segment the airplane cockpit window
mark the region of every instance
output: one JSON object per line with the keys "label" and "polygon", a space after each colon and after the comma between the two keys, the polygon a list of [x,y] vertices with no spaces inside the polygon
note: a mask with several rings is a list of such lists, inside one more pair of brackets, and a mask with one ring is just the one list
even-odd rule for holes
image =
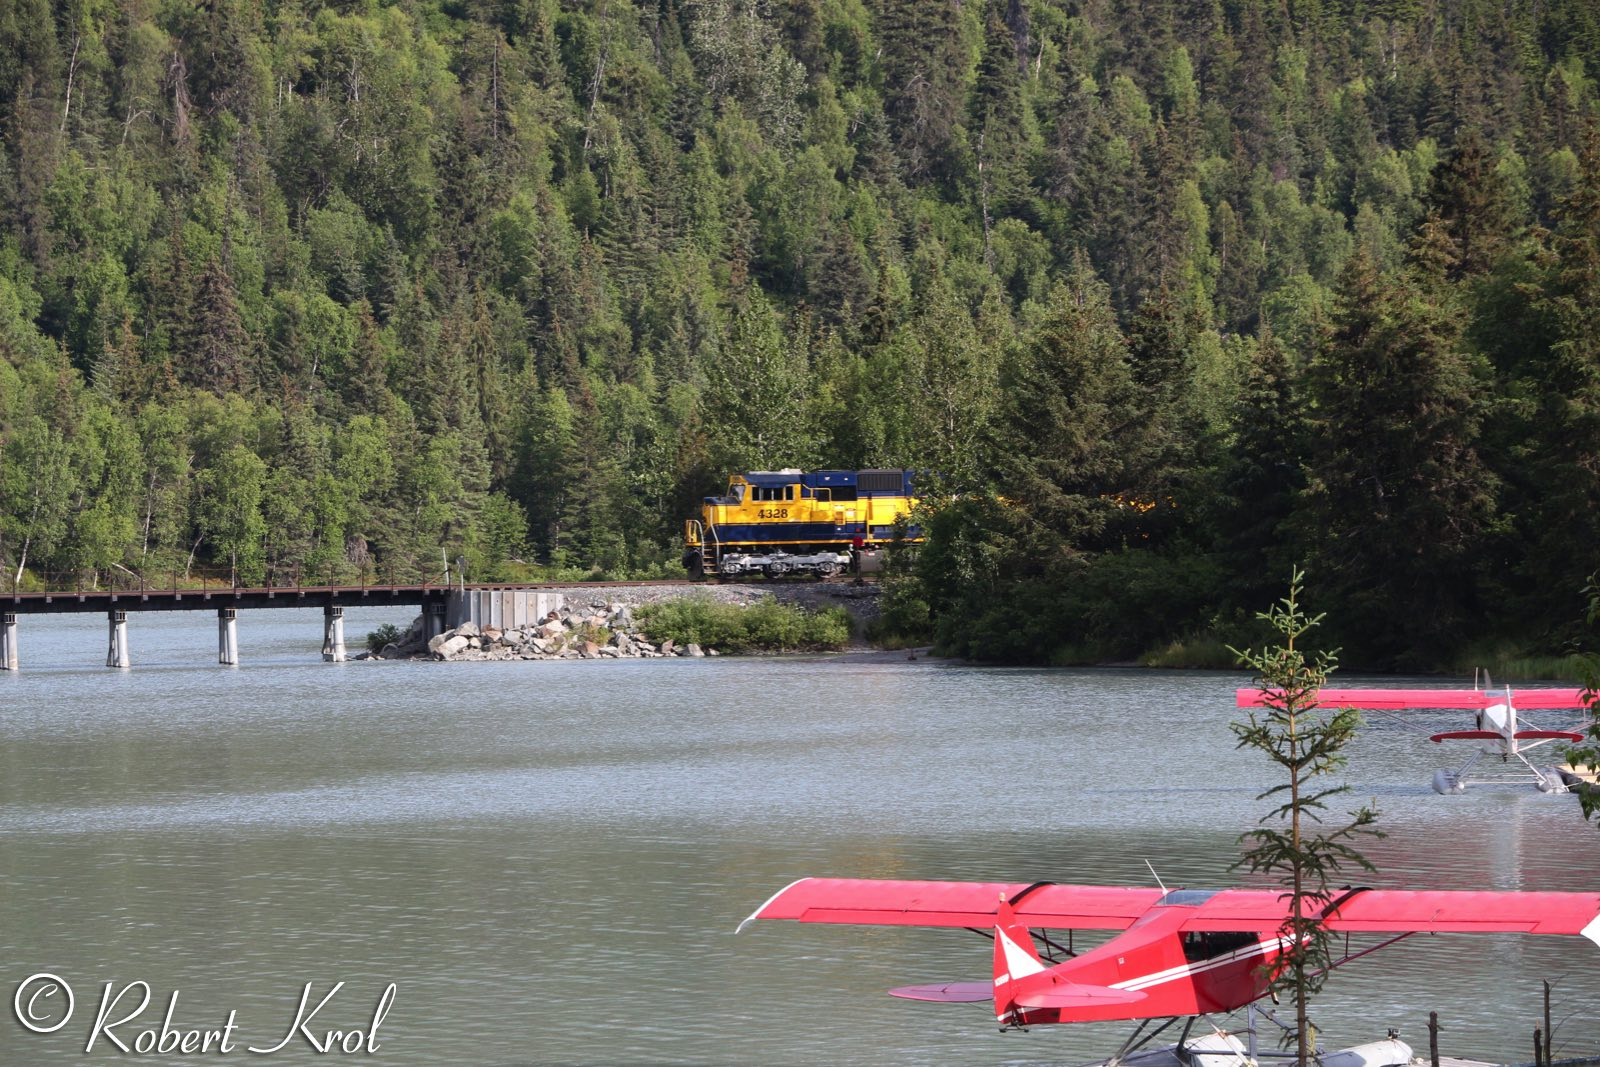
{"label": "airplane cockpit window", "polygon": [[1212,959],[1254,945],[1258,939],[1255,933],[1236,931],[1217,931],[1213,932],[1190,932],[1183,935],[1183,948],[1186,960],[1192,963]]}
{"label": "airplane cockpit window", "polygon": [[1197,906],[1208,901],[1220,891],[1215,889],[1179,889],[1166,892],[1157,902],[1155,906]]}

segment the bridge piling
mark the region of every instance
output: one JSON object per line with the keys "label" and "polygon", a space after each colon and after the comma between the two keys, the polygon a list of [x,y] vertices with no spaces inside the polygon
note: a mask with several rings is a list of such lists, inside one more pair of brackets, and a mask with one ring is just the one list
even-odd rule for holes
{"label": "bridge piling", "polygon": [[441,601],[429,601],[423,606],[424,628],[423,637],[425,642],[443,633],[446,629],[445,618],[447,605]]}
{"label": "bridge piling", "polygon": [[106,665],[113,668],[127,668],[132,667],[128,643],[127,610],[112,609],[108,613],[108,649]]}
{"label": "bridge piling", "polygon": [[220,665],[236,666],[239,662],[237,624],[237,609],[225,607],[217,608],[218,628],[218,661]]}
{"label": "bridge piling", "polygon": [[346,651],[344,637],[344,629],[343,606],[327,605],[323,607],[324,621],[324,637],[322,653],[325,662],[346,662]]}
{"label": "bridge piling", "polygon": [[0,670],[19,670],[18,630],[15,611],[0,613]]}

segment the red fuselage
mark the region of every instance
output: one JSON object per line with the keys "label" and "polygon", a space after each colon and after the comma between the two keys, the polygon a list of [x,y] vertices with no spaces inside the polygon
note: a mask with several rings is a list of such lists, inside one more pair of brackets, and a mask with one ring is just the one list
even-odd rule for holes
{"label": "red fuselage", "polygon": [[1012,1018],[1014,1026],[1130,1019],[1230,1012],[1265,995],[1283,944],[1275,932],[1262,935],[1241,932],[1183,933],[1179,928],[1196,913],[1194,907],[1171,905],[1156,907],[1107,944],[1019,981],[1018,993],[1086,986],[1143,994],[1141,999],[1130,1002],[1079,1003],[1066,1006],[1016,1008]]}

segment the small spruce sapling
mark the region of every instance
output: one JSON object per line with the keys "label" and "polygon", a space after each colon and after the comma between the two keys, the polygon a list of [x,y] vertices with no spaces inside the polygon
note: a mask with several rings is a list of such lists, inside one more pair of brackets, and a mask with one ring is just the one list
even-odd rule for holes
{"label": "small spruce sapling", "polygon": [[1321,987],[1334,958],[1322,914],[1332,899],[1335,876],[1346,867],[1375,868],[1351,843],[1361,835],[1384,836],[1372,826],[1378,812],[1369,805],[1350,813],[1350,822],[1329,829],[1322,824],[1328,800],[1349,790],[1348,785],[1324,786],[1319,780],[1345,766],[1343,751],[1360,725],[1359,713],[1347,707],[1327,715],[1317,710],[1319,693],[1337,664],[1337,653],[1320,651],[1309,657],[1298,642],[1324,618],[1305,616],[1300,606],[1303,571],[1292,572],[1287,598],[1257,616],[1280,635],[1281,644],[1245,651],[1229,648],[1252,671],[1263,694],[1263,708],[1252,712],[1247,722],[1231,724],[1240,747],[1263,751],[1287,777],[1257,796],[1279,804],[1261,818],[1259,828],[1239,837],[1246,850],[1234,867],[1271,876],[1283,889],[1289,913],[1279,933],[1286,945],[1273,967],[1271,990],[1291,996],[1295,1006],[1297,1065],[1305,1067],[1315,1055],[1308,1001]]}

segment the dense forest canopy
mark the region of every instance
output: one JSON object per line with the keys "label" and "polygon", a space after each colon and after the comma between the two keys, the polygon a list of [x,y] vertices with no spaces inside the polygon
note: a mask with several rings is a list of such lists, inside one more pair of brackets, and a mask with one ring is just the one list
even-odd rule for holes
{"label": "dense forest canopy", "polygon": [[8,585],[221,573],[236,581],[417,579],[462,556],[470,577],[499,577],[514,560],[612,574],[664,572],[676,563],[681,519],[733,469],[910,466],[941,476],[932,541],[894,596],[901,624],[936,626],[952,651],[1006,659],[1125,656],[1185,634],[1229,632],[1273,597],[1297,562],[1352,664],[1439,664],[1475,646],[1557,649],[1575,637],[1600,532],[1600,7],[1587,0],[372,0],[9,0],[0,6],[0,548]]}

